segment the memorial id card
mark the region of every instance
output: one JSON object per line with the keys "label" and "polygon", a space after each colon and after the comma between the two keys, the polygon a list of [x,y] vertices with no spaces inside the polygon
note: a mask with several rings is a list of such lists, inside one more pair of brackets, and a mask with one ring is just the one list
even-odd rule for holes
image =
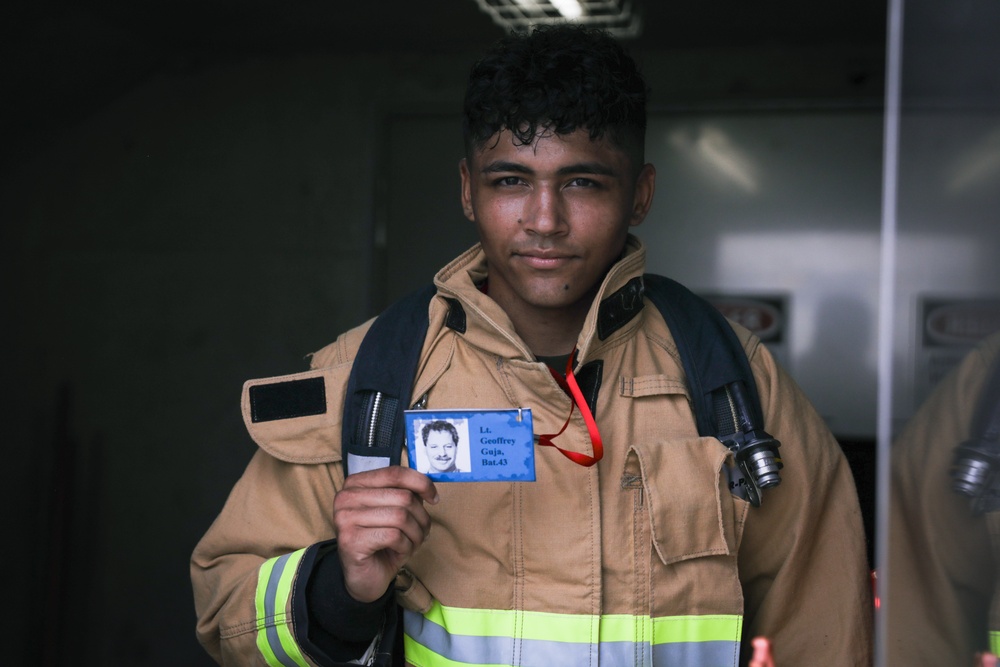
{"label": "memorial id card", "polygon": [[405,410],[407,448],[410,467],[427,474],[433,481],[450,482],[513,481],[535,481],[533,433],[531,410],[527,408],[500,410]]}

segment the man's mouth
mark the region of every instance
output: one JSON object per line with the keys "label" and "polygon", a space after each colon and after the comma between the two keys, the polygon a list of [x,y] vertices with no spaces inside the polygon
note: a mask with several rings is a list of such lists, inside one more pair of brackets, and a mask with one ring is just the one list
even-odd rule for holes
{"label": "man's mouth", "polygon": [[574,257],[572,254],[562,251],[538,249],[536,250],[527,250],[515,251],[513,255],[532,268],[547,269],[557,268],[567,263]]}

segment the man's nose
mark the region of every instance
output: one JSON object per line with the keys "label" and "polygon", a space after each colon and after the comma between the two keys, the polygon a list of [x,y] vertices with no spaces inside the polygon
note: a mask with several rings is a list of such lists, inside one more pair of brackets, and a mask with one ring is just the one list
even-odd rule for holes
{"label": "man's nose", "polygon": [[530,196],[528,206],[523,220],[525,231],[543,236],[555,235],[565,231],[566,225],[564,205],[557,191],[550,187],[539,187]]}

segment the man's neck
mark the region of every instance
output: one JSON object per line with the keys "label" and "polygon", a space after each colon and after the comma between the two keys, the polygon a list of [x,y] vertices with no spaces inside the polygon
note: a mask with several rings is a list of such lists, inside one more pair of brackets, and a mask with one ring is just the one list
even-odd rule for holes
{"label": "man's neck", "polygon": [[552,369],[552,370],[561,374],[565,374],[567,365],[573,353],[568,354],[555,356],[544,356],[536,355],[537,361],[544,363]]}
{"label": "man's neck", "polygon": [[508,308],[501,302],[511,320],[517,333],[536,357],[550,357],[566,355],[572,352],[575,347],[589,310],[590,300],[572,308],[560,309],[546,309],[542,308],[526,309]]}

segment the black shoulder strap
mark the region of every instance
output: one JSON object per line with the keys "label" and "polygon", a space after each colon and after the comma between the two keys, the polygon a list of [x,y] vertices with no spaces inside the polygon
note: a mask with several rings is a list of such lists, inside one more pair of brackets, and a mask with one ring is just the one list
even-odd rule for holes
{"label": "black shoulder strap", "polygon": [[679,283],[662,276],[647,273],[644,277],[646,287],[645,295],[657,308],[666,322],[677,345],[693,403],[699,434],[703,436],[716,436],[728,425],[717,423],[715,394],[735,382],[742,382],[749,395],[749,407],[754,424],[763,423],[757,389],[748,360],[740,342],[729,323],[715,307]]}
{"label": "black shoulder strap", "polygon": [[677,282],[663,276],[645,274],[645,295],[657,308],[666,322],[676,343],[685,373],[699,434],[717,438],[733,451],[737,466],[730,474],[730,489],[756,506],[761,503],[761,490],[781,483],[778,471],[783,465],[777,451],[780,443],[763,430],[763,416],[756,384],[749,361],[737,336],[729,323],[715,307]]}
{"label": "black shoulder strap", "polygon": [[400,464],[405,428],[403,410],[407,407],[428,326],[428,306],[437,289],[429,284],[393,304],[374,321],[359,347],[348,381],[342,425],[342,449],[345,474]]}

